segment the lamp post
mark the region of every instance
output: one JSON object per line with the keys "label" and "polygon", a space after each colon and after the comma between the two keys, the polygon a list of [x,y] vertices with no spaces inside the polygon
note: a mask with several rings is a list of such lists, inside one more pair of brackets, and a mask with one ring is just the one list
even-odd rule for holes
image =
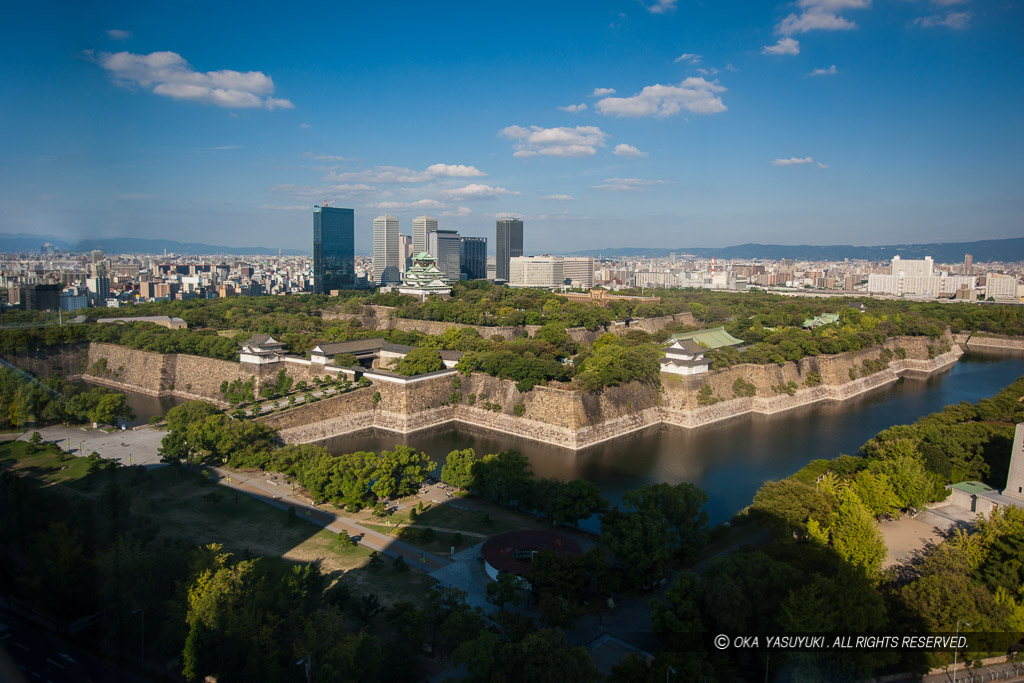
{"label": "lamp post", "polygon": [[[952,683],[956,683],[956,671],[958,651],[955,646],[954,655],[954,667],[953,672]],[[961,621],[959,618],[957,622],[956,632],[957,640],[959,635],[959,629]],[[972,625],[969,622],[963,621],[966,626]],[[956,642],[958,643],[958,639]]]}

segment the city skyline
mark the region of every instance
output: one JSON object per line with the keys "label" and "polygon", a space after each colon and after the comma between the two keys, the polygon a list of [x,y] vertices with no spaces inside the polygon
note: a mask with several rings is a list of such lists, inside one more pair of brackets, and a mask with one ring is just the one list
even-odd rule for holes
{"label": "city skyline", "polygon": [[[300,16],[255,10],[240,17],[228,7],[183,7],[170,11],[116,3],[99,8],[19,6],[5,25],[3,72],[9,95],[0,119],[14,134],[1,151],[0,232],[48,234],[71,238],[138,237],[289,248],[296,231],[306,232],[312,206],[327,200],[355,209],[355,250],[369,252],[373,216],[395,214],[404,228],[426,211],[463,236],[489,236],[496,217],[511,212],[530,224],[529,254],[631,246],[722,246],[752,242],[786,244],[880,244],[1008,238],[1020,234],[1024,172],[1016,117],[1024,98],[1017,87],[1024,65],[1018,39],[1024,16],[1019,6],[927,0],[885,4],[862,0],[801,0],[789,3],[716,3],[714,7],[663,0],[562,6],[517,6],[515,12],[454,5],[442,16],[416,5],[397,13],[366,7],[310,7]],[[307,41],[309,20],[358,29],[330,50]],[[369,35],[385,28],[393,33],[389,51],[370,50]],[[516,40],[516,51],[494,47],[495,21]],[[428,57],[412,37],[427,27],[436,34]],[[383,109],[370,105],[385,96],[399,105]]]}

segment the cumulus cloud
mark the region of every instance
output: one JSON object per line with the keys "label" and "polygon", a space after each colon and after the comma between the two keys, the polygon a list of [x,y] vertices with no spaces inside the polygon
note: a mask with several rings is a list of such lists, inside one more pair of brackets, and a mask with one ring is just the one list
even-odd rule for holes
{"label": "cumulus cloud", "polygon": [[470,199],[493,199],[503,195],[515,195],[520,193],[508,190],[502,187],[494,187],[482,184],[470,184],[463,187],[450,189],[441,191],[441,195],[452,200],[459,201]]}
{"label": "cumulus cloud", "polygon": [[311,127],[309,123],[301,123],[300,125],[300,129],[301,128],[307,129]]}
{"label": "cumulus cloud", "polygon": [[591,94],[591,97],[601,97],[613,94],[617,91],[613,88],[595,88]]}
{"label": "cumulus cloud", "polygon": [[442,212],[441,216],[463,217],[468,216],[473,212],[469,207],[461,206],[453,211],[449,210],[449,211]]}
{"label": "cumulus cloud", "polygon": [[803,33],[814,30],[851,30],[857,28],[857,24],[839,15],[838,12],[854,9],[868,9],[871,5],[871,0],[800,0],[796,3],[802,10],[799,14],[791,13],[776,26],[776,31],[784,35]]}
{"label": "cumulus cloud", "polygon": [[475,167],[467,165],[453,165],[439,163],[430,165],[425,171],[417,171],[403,167],[391,166],[377,166],[371,169],[339,173],[331,173],[324,179],[331,182],[355,182],[388,184],[421,183],[441,178],[457,178],[485,176],[487,174]]}
{"label": "cumulus cloud", "polygon": [[696,64],[700,63],[704,56],[698,54],[688,53],[683,53],[673,61],[677,63],[685,61],[691,64]]}
{"label": "cumulus cloud", "polygon": [[445,205],[437,200],[429,199],[422,199],[412,202],[383,201],[383,202],[372,203],[365,205],[369,208],[384,209],[415,209],[440,208]]}
{"label": "cumulus cloud", "polygon": [[574,199],[572,196],[565,194],[553,194],[542,197],[544,199],[548,200],[565,201],[570,201]]}
{"label": "cumulus cloud", "polygon": [[915,19],[914,24],[925,28],[936,27],[944,27],[956,30],[964,30],[968,28],[972,17],[972,12],[968,11],[962,12],[951,12],[945,16],[939,15],[932,15]]}
{"label": "cumulus cloud", "polygon": [[613,153],[614,155],[624,157],[640,158],[647,157],[647,153],[641,151],[635,147],[624,143],[622,143],[615,146]]}
{"label": "cumulus cloud", "polygon": [[662,14],[673,10],[676,8],[677,0],[655,0],[650,4],[646,5],[646,9],[653,14]]}
{"label": "cumulus cloud", "polygon": [[499,135],[515,142],[516,151],[513,156],[521,158],[527,158],[539,155],[562,157],[581,157],[595,155],[597,147],[604,147],[607,134],[595,126],[560,127],[548,128],[537,126],[526,127],[514,125],[500,131]]}
{"label": "cumulus cloud", "polygon": [[726,108],[718,94],[727,90],[716,82],[707,81],[702,77],[689,77],[676,86],[656,84],[644,87],[641,92],[630,97],[607,97],[598,101],[596,106],[602,114],[624,117],[634,117],[651,116],[663,118],[675,115],[684,109],[693,113],[708,114],[724,112]]}
{"label": "cumulus cloud", "polygon": [[837,74],[837,68],[834,64],[827,68],[818,68],[813,70],[809,75],[812,76],[824,76],[833,75]]}
{"label": "cumulus cloud", "polygon": [[105,31],[108,37],[113,40],[126,40],[130,39],[133,35],[131,31],[125,30],[113,29]]}
{"label": "cumulus cloud", "polygon": [[819,168],[823,169],[827,169],[830,167],[829,166],[825,164],[820,162],[816,162],[816,164]]}
{"label": "cumulus cloud", "polygon": [[814,159],[811,157],[798,158],[794,157],[776,159],[770,163],[774,166],[789,166],[802,165],[814,163]]}
{"label": "cumulus cloud", "polygon": [[588,105],[585,103],[581,103],[579,104],[575,104],[563,106],[558,107],[559,110],[568,112],[573,113],[578,113],[583,111],[587,109]]}
{"label": "cumulus cloud", "polygon": [[594,188],[608,191],[625,192],[637,192],[650,191],[654,186],[659,185],[668,184],[670,181],[653,179],[629,178],[610,178],[605,180],[603,184],[593,186]]}
{"label": "cumulus cloud", "polygon": [[295,108],[289,100],[271,97],[275,87],[271,77],[259,71],[240,72],[232,70],[221,70],[205,72],[197,72],[178,53],[163,51],[144,55],[127,52],[99,54],[98,61],[102,68],[108,71],[116,83],[128,87],[141,87],[156,94],[179,100],[195,101],[227,108],[265,108],[270,109]]}
{"label": "cumulus cloud", "polygon": [[800,53],[799,41],[789,37],[780,38],[776,44],[763,47],[762,54],[771,55],[795,55]]}

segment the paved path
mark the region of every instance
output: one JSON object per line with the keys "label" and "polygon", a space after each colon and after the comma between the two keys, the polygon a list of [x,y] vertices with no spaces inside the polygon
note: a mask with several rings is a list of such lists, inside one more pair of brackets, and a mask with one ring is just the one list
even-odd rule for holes
{"label": "paved path", "polygon": [[57,425],[33,430],[29,430],[20,436],[19,440],[27,441],[35,430],[39,432],[45,442],[56,443],[65,451],[77,456],[86,456],[93,452],[97,452],[106,459],[116,460],[124,465],[137,465],[154,466],[163,465],[157,450],[166,432],[145,426],[134,429],[116,430],[108,433],[102,429],[94,429]]}
{"label": "paved path", "polygon": [[346,531],[350,536],[359,537],[360,543],[372,549],[392,557],[402,556],[410,566],[423,568],[428,571],[448,566],[449,560],[422,550],[395,538],[368,528],[346,517],[341,517],[320,509],[291,491],[290,485],[263,473],[242,473],[214,467],[195,467],[197,471],[204,470],[209,472],[213,481],[251,496],[283,510],[294,507],[298,517],[336,533]]}

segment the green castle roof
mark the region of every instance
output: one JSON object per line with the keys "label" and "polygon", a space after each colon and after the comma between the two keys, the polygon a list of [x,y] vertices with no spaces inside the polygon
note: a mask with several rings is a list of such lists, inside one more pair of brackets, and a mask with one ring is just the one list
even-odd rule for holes
{"label": "green castle roof", "polygon": [[690,332],[673,334],[668,341],[681,341],[690,339],[710,349],[715,349],[727,346],[740,345],[743,341],[734,337],[725,331],[724,327],[718,327]]}

